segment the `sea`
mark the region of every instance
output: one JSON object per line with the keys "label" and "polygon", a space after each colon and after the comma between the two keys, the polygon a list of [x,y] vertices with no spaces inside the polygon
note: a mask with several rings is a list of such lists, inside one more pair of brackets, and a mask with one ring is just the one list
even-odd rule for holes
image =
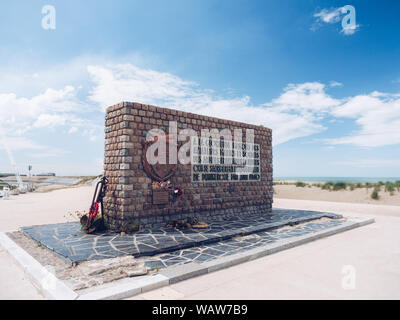
{"label": "sea", "polygon": [[339,182],[359,183],[357,182],[364,183],[375,183],[380,181],[384,182],[391,181],[389,182],[394,182],[400,180],[400,177],[298,177],[294,176],[290,177],[278,177],[274,177],[275,182],[276,181],[295,181],[318,182],[336,182],[341,181]]}

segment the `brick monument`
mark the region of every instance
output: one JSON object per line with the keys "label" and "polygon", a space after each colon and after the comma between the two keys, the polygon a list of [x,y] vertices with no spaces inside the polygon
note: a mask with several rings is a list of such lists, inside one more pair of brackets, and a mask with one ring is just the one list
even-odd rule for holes
{"label": "brick monument", "polygon": [[[106,111],[104,175],[109,179],[109,187],[104,202],[104,213],[106,224],[111,230],[127,230],[131,226],[163,226],[171,220],[197,217],[204,221],[237,215],[271,212],[273,195],[272,176],[272,130],[265,127],[210,117],[137,103],[123,102],[110,107]],[[167,160],[155,162],[153,158]]]}

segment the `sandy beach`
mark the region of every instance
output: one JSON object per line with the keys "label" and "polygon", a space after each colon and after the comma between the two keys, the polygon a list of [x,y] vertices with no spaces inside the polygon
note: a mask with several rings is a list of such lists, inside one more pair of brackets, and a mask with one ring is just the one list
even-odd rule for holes
{"label": "sandy beach", "polygon": [[69,214],[78,211],[88,211],[92,200],[94,190],[94,186],[87,186],[83,186],[71,188],[65,188],[48,192],[36,192],[23,194],[15,196],[11,196],[8,200],[0,199],[0,231],[8,231],[17,230],[20,226],[36,225],[63,222],[74,220]]}
{"label": "sandy beach", "polygon": [[376,200],[371,198],[371,194],[374,188],[357,188],[353,190],[339,190],[335,191],[329,190],[324,190],[318,187],[313,186],[297,187],[293,184],[289,185],[274,185],[274,197],[281,199],[311,200],[322,201],[338,202],[359,203],[379,205],[400,205],[400,192],[394,191],[392,195],[388,192],[384,192],[384,186],[379,193],[379,199]]}

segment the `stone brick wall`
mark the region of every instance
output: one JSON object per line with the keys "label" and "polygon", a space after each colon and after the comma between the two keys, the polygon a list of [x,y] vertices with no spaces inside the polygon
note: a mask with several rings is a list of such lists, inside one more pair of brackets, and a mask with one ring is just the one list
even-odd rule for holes
{"label": "stone brick wall", "polygon": [[[190,216],[197,216],[207,221],[214,218],[229,215],[249,214],[257,212],[270,212],[272,205],[273,190],[272,183],[272,130],[264,127],[210,117],[137,103],[123,102],[107,108],[105,126],[105,151],[104,174],[110,180],[109,190],[104,200],[104,205],[106,222],[112,230],[122,230],[127,226],[133,224],[140,224],[146,226],[163,225],[172,219]],[[161,128],[168,134],[169,121],[176,121],[178,129],[191,128],[197,132],[199,136],[201,129],[254,129],[254,142],[260,145],[261,168],[261,176],[260,181],[245,182],[205,182],[193,183],[191,179],[191,165],[183,165],[179,163],[176,173],[170,179],[172,187],[179,187],[184,193],[173,202],[172,198],[168,204],[153,204],[152,197],[152,181],[143,170],[141,159],[143,147],[147,132],[154,128]],[[244,132],[242,141],[246,141]]]}

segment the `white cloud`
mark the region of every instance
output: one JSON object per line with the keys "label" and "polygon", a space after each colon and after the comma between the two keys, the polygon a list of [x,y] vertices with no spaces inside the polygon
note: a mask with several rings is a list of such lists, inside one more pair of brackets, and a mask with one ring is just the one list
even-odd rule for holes
{"label": "white cloud", "polygon": [[256,106],[251,104],[249,96],[244,96],[230,99],[218,97],[212,90],[200,89],[197,84],[182,79],[171,74],[158,72],[153,70],[142,69],[132,65],[127,64],[104,67],[100,66],[89,66],[88,71],[91,75],[95,85],[90,92],[89,99],[104,107],[123,101],[136,101],[144,103],[174,108],[185,111],[238,121],[248,122],[272,128],[274,132],[274,145],[282,143],[292,139],[309,135],[324,130],[323,126],[317,123],[318,117],[313,113],[324,112],[328,108],[338,105],[339,101],[325,94],[323,84],[319,83],[290,84],[281,96],[271,102]]}
{"label": "white cloud", "polygon": [[66,121],[68,116],[66,115],[52,114],[41,114],[34,123],[33,126],[37,128],[45,127],[52,128],[58,126],[64,125]]}
{"label": "white cloud", "polygon": [[343,84],[339,82],[335,81],[330,81],[329,86],[332,87],[339,87],[343,86]]}
{"label": "white cloud", "polygon": [[37,129],[55,129],[64,126],[70,126],[69,133],[77,132],[79,128],[82,128],[82,135],[89,137],[89,140],[94,140],[93,136],[98,135],[102,132],[102,125],[97,124],[88,117],[89,112],[99,112],[98,108],[88,103],[83,99],[78,97],[77,90],[72,86],[68,85],[58,90],[49,88],[44,91],[29,98],[25,97],[19,97],[14,93],[0,93],[0,136],[10,139],[18,137],[22,137]]}
{"label": "white cloud", "polygon": [[[178,109],[180,110],[266,126],[273,129],[273,143],[276,145],[296,138],[308,136],[322,131],[326,129],[322,124],[323,120],[340,122],[343,118],[353,119],[358,127],[351,135],[327,140],[328,144],[351,144],[359,146],[380,146],[400,143],[400,109],[399,105],[400,95],[394,94],[390,95],[375,91],[367,95],[359,95],[342,99],[334,98],[326,92],[326,86],[319,82],[309,82],[298,84],[289,84],[279,97],[260,105],[252,105],[250,97],[245,96],[228,99],[215,95],[213,91],[200,89],[198,85],[167,73],[162,73],[152,70],[147,70],[131,65],[114,65],[108,67],[96,66],[89,66],[88,70],[92,77],[94,84],[89,98],[103,107],[122,101],[134,101]],[[343,85],[339,82],[331,81],[329,86],[334,87]]]}
{"label": "white cloud", "polygon": [[318,18],[322,21],[326,23],[335,23],[340,21],[341,15],[342,13],[341,8],[332,8],[330,9],[323,9],[319,12],[314,14],[314,17]]}
{"label": "white cloud", "polygon": [[284,90],[285,92],[278,98],[273,100],[271,104],[285,111],[297,111],[303,113],[319,113],[329,111],[329,109],[340,104],[340,100],[335,99],[326,94],[324,84],[317,82],[308,82],[301,84],[289,84]]}
{"label": "white cloud", "polygon": [[136,99],[145,103],[156,102],[172,103],[189,96],[193,98],[195,83],[184,81],[178,77],[168,73],[163,73],[152,70],[142,69],[136,66],[129,64],[118,64],[107,67],[97,66],[88,66],[87,70],[92,77],[95,86],[90,93],[89,98],[103,106],[108,106],[120,101],[122,98],[129,99]]}
{"label": "white cloud", "polygon": [[[325,8],[318,12],[313,15],[316,19],[316,23],[312,26],[311,30],[315,31],[319,27],[324,23],[328,24],[332,24],[342,22],[343,17],[346,21],[346,15],[354,11],[354,23],[356,18],[355,13],[355,7],[348,5],[342,7],[336,8],[325,9]],[[352,35],[360,28],[360,24],[351,23],[353,24],[346,23],[342,24],[342,28],[340,32],[346,35]]]}
{"label": "white cloud", "polygon": [[82,107],[75,95],[75,89],[69,85],[60,90],[47,89],[46,91],[31,98],[17,97],[14,93],[0,94],[0,127],[4,134],[14,135],[15,134],[20,135],[28,131],[34,127],[54,126],[53,120],[57,124],[64,123],[66,118],[71,114],[80,111]]}
{"label": "white cloud", "polygon": [[346,35],[352,35],[359,29],[359,25],[355,25],[353,26],[347,26],[344,28],[342,28],[341,32]]}
{"label": "white cloud", "polygon": [[347,101],[332,111],[332,116],[354,119],[356,123],[361,129],[354,131],[351,135],[329,140],[329,143],[336,144],[350,144],[367,147],[374,147],[386,145],[400,144],[400,96],[396,95],[386,94],[375,91],[367,95],[361,95],[348,98]]}
{"label": "white cloud", "polygon": [[74,133],[78,131],[78,128],[76,127],[71,127],[68,131],[69,135],[70,134]]}

